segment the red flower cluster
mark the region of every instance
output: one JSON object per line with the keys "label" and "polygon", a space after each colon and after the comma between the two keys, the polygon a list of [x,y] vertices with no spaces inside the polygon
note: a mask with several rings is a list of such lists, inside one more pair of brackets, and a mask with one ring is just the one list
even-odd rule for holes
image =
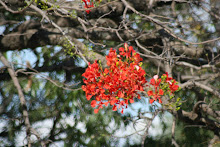
{"label": "red flower cluster", "polygon": [[162,77],[158,79],[158,75],[155,75],[150,81],[150,86],[151,84],[154,88],[154,92],[153,90],[150,90],[146,93],[150,96],[150,100],[149,100],[151,104],[155,101],[159,100],[159,103],[162,103],[161,98],[160,100],[161,96],[163,96],[166,92],[166,94],[171,95],[176,91],[179,89],[179,85],[178,87],[176,80],[171,77],[169,77],[167,71],[166,74],[163,74]]}
{"label": "red flower cluster", "polygon": [[161,103],[162,103],[161,99],[160,98],[164,93],[162,89],[159,88],[159,84],[161,83],[161,79],[158,79],[158,75],[156,75],[153,77],[154,78],[150,80],[150,83],[153,87],[154,85],[154,91],[150,90],[147,92],[148,96],[152,97],[150,100],[150,102],[151,104],[158,99],[160,104]]}
{"label": "red flower cluster", "polygon": [[87,100],[93,99],[90,106],[94,107],[99,106],[93,111],[98,114],[99,109],[103,108],[103,105],[107,106],[109,104],[113,106],[113,111],[117,111],[117,108],[122,108],[121,113],[123,113],[124,108],[127,108],[128,102],[133,103],[136,96],[140,99],[140,94],[139,96],[138,91],[144,91],[143,87],[144,87],[147,81],[145,79],[145,71],[140,67],[142,59],[139,54],[135,52],[132,46],[125,44],[125,48],[119,48],[119,54],[116,53],[116,50],[110,49],[109,53],[106,57],[108,68],[103,69],[95,60],[95,63],[89,65],[85,72],[82,76],[86,77],[83,80],[86,85],[83,85],[82,88],[86,93]]}
{"label": "red flower cluster", "polygon": [[[90,0],[82,0],[84,3],[85,4],[84,8],[87,8],[85,9],[90,8],[94,7],[93,1],[92,3]],[[86,10],[87,14],[89,14],[91,10]]]}

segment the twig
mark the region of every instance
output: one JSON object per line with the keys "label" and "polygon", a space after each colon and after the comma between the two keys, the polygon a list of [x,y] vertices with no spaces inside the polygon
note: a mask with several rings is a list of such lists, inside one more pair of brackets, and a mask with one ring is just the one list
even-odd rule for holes
{"label": "twig", "polygon": [[175,147],[179,147],[179,146],[176,141],[175,138],[175,131],[176,121],[176,117],[174,115],[172,126],[172,143]]}
{"label": "twig", "polygon": [[195,70],[200,70],[206,68],[211,68],[215,69],[217,68],[213,65],[208,64],[200,66],[200,67],[194,65],[183,61],[179,61],[181,62],[175,62],[176,65],[186,66],[192,68],[197,69]]}
{"label": "twig", "polygon": [[142,141],[141,146],[144,147],[145,140],[148,134],[149,129],[152,123],[152,122],[159,112],[159,110],[156,110],[153,115],[151,121],[150,119],[146,127],[146,130],[143,136],[142,137]]}
{"label": "twig", "polygon": [[220,40],[220,37],[213,39],[201,42],[198,43],[189,41],[181,38],[176,35],[173,33],[172,32],[168,27],[164,26],[165,22],[162,22],[158,20],[146,15],[139,12],[134,8],[130,5],[128,3],[126,0],[121,0],[127,8],[128,8],[135,13],[143,17],[144,17],[154,23],[160,26],[168,33],[173,37],[179,40],[187,43],[196,45],[209,43]]}
{"label": "twig", "polygon": [[27,6],[21,10],[17,11],[15,11],[11,9],[1,0],[0,1],[1,5],[8,11],[15,14],[20,13],[21,13],[29,7],[33,2],[33,0],[27,5],[29,6]]}
{"label": "twig", "polygon": [[[55,23],[51,20],[49,18],[45,13],[44,11],[43,11],[37,7],[33,5],[30,5],[30,9],[31,8],[38,12],[42,15],[42,20],[45,19],[49,22],[56,28],[60,31],[65,38],[69,42],[72,47],[74,47],[74,44],[69,38],[63,30]],[[88,63],[87,59],[83,56],[83,55],[79,49],[76,48],[78,47],[75,47],[76,53],[84,60],[87,65]]]}
{"label": "twig", "polygon": [[[56,81],[51,79],[51,78],[40,73],[34,69],[32,68],[28,68],[30,69],[34,71],[35,72],[25,72],[25,69],[21,69],[17,71],[16,70],[16,75],[18,72],[28,75],[32,74],[33,75],[38,75],[42,78],[47,80],[56,86],[63,89],[72,91],[76,91],[81,89],[82,88],[73,89],[69,88],[70,86],[64,83],[59,83]],[[80,82],[77,82],[79,83],[75,83],[74,85],[70,85],[72,86],[80,84]],[[61,84],[63,85],[60,85]]]}
{"label": "twig", "polygon": [[[213,147],[215,146],[216,144],[220,144],[220,140],[219,136],[215,135],[214,135],[213,139],[210,140],[208,147]],[[216,147],[217,147],[218,146],[216,146]],[[213,146],[213,145],[214,145],[214,146]]]}

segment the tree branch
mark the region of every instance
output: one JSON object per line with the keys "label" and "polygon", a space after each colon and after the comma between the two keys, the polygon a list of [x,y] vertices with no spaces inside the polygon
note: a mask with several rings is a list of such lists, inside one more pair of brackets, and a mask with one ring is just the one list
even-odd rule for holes
{"label": "tree branch", "polygon": [[196,86],[205,90],[209,91],[210,92],[219,98],[220,98],[220,92],[219,92],[215,89],[210,87],[210,86],[202,84],[202,83],[194,81],[190,81],[186,82],[182,84],[179,85],[181,86],[179,87],[184,88],[192,86]]}
{"label": "tree branch", "polygon": [[176,141],[175,138],[175,131],[176,121],[176,117],[173,118],[172,128],[172,132],[171,130],[172,134],[172,143],[175,147],[179,147],[179,146]]}
{"label": "tree branch", "polygon": [[[18,91],[20,101],[21,105],[22,111],[23,116],[26,129],[27,140],[28,142],[28,147],[31,147],[31,140],[30,138],[32,130],[34,130],[31,126],[29,119],[27,107],[26,101],[21,87],[17,78],[15,74],[15,72],[10,64],[7,60],[0,51],[0,59],[5,66],[6,66],[11,77],[14,84],[14,85]],[[41,142],[43,147],[45,146],[43,142]],[[34,131],[35,133],[36,135],[36,131]]]}

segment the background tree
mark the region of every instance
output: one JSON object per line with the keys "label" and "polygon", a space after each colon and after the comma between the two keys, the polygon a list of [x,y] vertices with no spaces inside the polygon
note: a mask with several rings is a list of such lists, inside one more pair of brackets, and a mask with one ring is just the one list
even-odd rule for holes
{"label": "background tree", "polygon": [[[187,0],[136,0],[92,1],[88,4],[95,6],[85,10],[85,2],[76,0],[69,1],[61,0],[37,0],[33,1],[23,0],[0,0],[0,33],[0,99],[1,131],[0,129],[1,144],[13,146],[20,144],[31,146],[32,145],[51,146],[58,143],[68,146],[76,145],[93,146],[118,146],[121,138],[127,139],[126,145],[170,146],[171,144],[175,146],[218,146],[220,142],[220,112],[219,108],[220,96],[220,41],[220,2],[216,0],[198,0],[193,1]],[[156,74],[161,75],[166,72],[179,82],[181,89],[173,100],[163,97],[163,107],[156,104],[148,106],[148,100],[142,93],[142,100],[135,105],[131,105],[132,111],[125,111],[125,115],[111,111],[110,107],[103,109],[99,114],[94,114],[89,102],[85,99],[85,93],[81,90],[82,82],[82,76],[88,63],[99,59],[105,68],[106,66],[105,56],[110,48],[117,49],[126,42],[134,47],[144,60],[143,65],[149,79]],[[154,126],[155,118],[160,118],[162,131],[156,138],[149,135],[149,129]],[[131,131],[124,136],[115,136],[115,131],[130,124],[134,124],[135,132]],[[134,135],[139,135],[141,142],[130,141]],[[182,102],[181,109],[176,110],[176,102]],[[22,139],[18,140],[18,133],[26,132]],[[40,129],[46,129],[47,133]],[[172,118],[173,122],[167,121]]]}

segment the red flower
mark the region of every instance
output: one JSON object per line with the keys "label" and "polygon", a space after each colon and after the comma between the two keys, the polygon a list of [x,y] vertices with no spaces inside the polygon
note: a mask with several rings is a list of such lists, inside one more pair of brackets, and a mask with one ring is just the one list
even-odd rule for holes
{"label": "red flower", "polygon": [[124,98],[124,94],[120,91],[118,93],[118,97],[120,98]]}
{"label": "red flower", "polygon": [[151,99],[149,101],[151,105],[155,100],[153,99]]}
{"label": "red flower", "polygon": [[[90,0],[81,0],[83,1],[85,5],[84,8],[87,8],[85,9],[90,8],[94,7],[94,6],[93,2],[90,2]],[[86,10],[87,14],[89,14],[91,10]]]}
{"label": "red flower", "polygon": [[174,79],[172,83],[171,83],[169,87],[171,91],[171,93],[172,93],[178,90],[180,88],[178,87],[180,86],[176,85],[176,81]]}
{"label": "red flower", "polygon": [[115,104],[112,109],[113,111],[117,111],[117,108]]}
{"label": "red flower", "polygon": [[91,105],[92,107],[96,107],[96,101],[94,100],[92,100]]}
{"label": "red flower", "polygon": [[153,95],[153,91],[151,90],[147,92],[148,96],[152,96]]}
{"label": "red flower", "polygon": [[159,95],[163,95],[164,93],[165,92],[161,89],[159,89]]}
{"label": "red flower", "polygon": [[161,99],[159,97],[158,100],[159,98],[159,103],[162,103]]}
{"label": "red flower", "polygon": [[[117,111],[118,109],[122,109],[120,113],[123,113],[124,109],[127,108],[128,102],[133,103],[135,97],[141,100],[140,94],[137,92],[143,91],[147,81],[145,79],[146,72],[142,68],[140,62],[142,59],[139,54],[136,53],[132,46],[128,46],[128,44],[124,44],[124,49],[123,47],[119,48],[119,55],[117,55],[116,50],[110,49],[109,53],[106,57],[108,67],[103,70],[100,66],[96,61],[92,64],[89,63],[88,67],[82,75],[84,77],[83,82],[86,84],[82,86],[83,91],[85,91],[87,100],[92,99],[91,106],[98,108],[93,111],[96,113],[105,106],[111,105],[113,111]],[[156,75],[150,80],[150,84],[147,86],[152,86],[152,90],[147,91],[147,93],[150,98],[149,102],[152,103],[157,100],[162,104],[161,98],[164,94],[171,93],[171,94],[180,88],[179,87],[176,81],[166,73],[167,74],[163,74],[162,80]],[[168,91],[163,91],[166,89]]]}
{"label": "red flower", "polygon": [[[158,92],[157,89],[154,93],[152,90],[149,90],[147,93],[150,98],[150,103],[154,103],[152,102],[157,101],[158,98],[159,102],[159,103],[163,103],[162,102],[160,98],[164,93],[165,92],[161,89],[160,88]],[[152,98],[151,99],[151,97],[152,97]]]}
{"label": "red flower", "polygon": [[89,101],[92,97],[96,99],[92,101],[91,106],[94,107],[98,106],[98,109],[95,109],[96,114],[100,108],[101,109],[103,105],[108,105],[109,102],[113,107],[114,112],[119,108],[127,108],[128,100],[132,103],[134,102],[134,97],[141,98],[137,91],[144,91],[143,86],[144,87],[146,82],[145,77],[145,72],[139,65],[142,60],[139,54],[135,53],[134,48],[125,44],[125,48],[119,48],[120,55],[117,55],[116,50],[110,49],[109,53],[106,57],[108,68],[104,68],[104,72],[96,60],[93,64],[89,64],[87,70],[81,75],[86,78],[82,81],[87,85],[83,85],[82,88],[86,93],[87,98]]}
{"label": "red flower", "polygon": [[178,90],[179,86],[177,85],[176,84],[175,78],[174,80],[172,77],[169,77],[167,71],[166,73],[162,75],[167,78],[166,79],[165,81],[169,84],[170,91],[171,89],[171,93],[176,92],[174,91]]}
{"label": "red flower", "polygon": [[90,100],[92,97],[92,95],[88,95],[86,96],[87,100]]}
{"label": "red flower", "polygon": [[99,109],[94,109],[94,112],[95,114],[98,113]]}
{"label": "red flower", "polygon": [[173,79],[173,78],[168,76],[168,72],[165,72],[165,74],[161,75],[166,77],[166,81],[169,81]]}
{"label": "red flower", "polygon": [[156,79],[151,79],[150,82],[150,84],[156,87],[158,87],[161,81],[161,79],[158,79],[154,80]]}
{"label": "red flower", "polygon": [[134,103],[134,100],[132,99],[130,99],[130,103]]}
{"label": "red flower", "polygon": [[123,114],[124,109],[122,109],[121,112]]}

